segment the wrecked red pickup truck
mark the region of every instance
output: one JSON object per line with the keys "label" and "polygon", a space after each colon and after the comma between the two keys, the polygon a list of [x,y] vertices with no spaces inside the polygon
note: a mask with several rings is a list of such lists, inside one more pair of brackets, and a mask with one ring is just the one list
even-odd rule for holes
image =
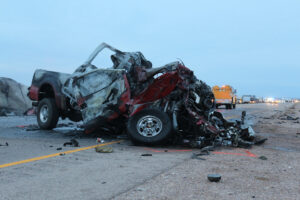
{"label": "wrecked red pickup truck", "polygon": [[[126,131],[129,137],[135,142],[146,144],[157,144],[167,141],[174,141],[188,144],[193,147],[200,147],[221,145],[234,146],[249,146],[255,143],[253,130],[243,124],[243,120],[234,123],[226,121],[220,113],[215,111],[214,96],[209,86],[195,77],[192,71],[179,62],[174,62],[158,68],[152,68],[152,63],[145,58],[141,52],[123,52],[106,44],[102,43],[91,55],[85,63],[76,69],[73,74],[67,74],[36,69],[28,95],[37,107],[37,120],[41,129],[51,129],[55,127],[59,117],[68,118],[73,121],[83,121],[86,130],[109,131],[113,133],[120,133]],[[112,51],[111,60],[114,67],[105,69],[94,66],[92,62],[99,53],[106,48]]]}

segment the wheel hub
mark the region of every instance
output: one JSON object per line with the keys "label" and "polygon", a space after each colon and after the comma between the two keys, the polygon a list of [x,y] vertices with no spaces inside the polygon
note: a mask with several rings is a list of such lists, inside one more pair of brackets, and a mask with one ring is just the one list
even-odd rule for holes
{"label": "wheel hub", "polygon": [[137,127],[138,133],[143,136],[148,137],[153,137],[159,134],[162,130],[163,125],[161,120],[160,119],[156,117],[151,115],[149,115],[142,117],[139,121],[138,119]]}
{"label": "wheel hub", "polygon": [[43,121],[43,123],[47,122],[49,114],[49,110],[47,105],[43,105],[40,110],[40,119],[42,123]]}

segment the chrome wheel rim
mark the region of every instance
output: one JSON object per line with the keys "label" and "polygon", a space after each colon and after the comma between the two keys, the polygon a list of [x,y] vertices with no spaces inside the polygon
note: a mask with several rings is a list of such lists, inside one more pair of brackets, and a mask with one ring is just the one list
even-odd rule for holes
{"label": "chrome wheel rim", "polygon": [[46,122],[47,122],[49,115],[49,110],[47,105],[43,105],[40,110],[40,115],[39,113],[41,122],[45,123]]}
{"label": "chrome wheel rim", "polygon": [[138,122],[136,127],[138,131],[139,134],[146,137],[153,137],[159,134],[162,130],[163,125],[161,120],[160,119],[156,117],[151,115],[147,115],[147,116],[142,117]]}

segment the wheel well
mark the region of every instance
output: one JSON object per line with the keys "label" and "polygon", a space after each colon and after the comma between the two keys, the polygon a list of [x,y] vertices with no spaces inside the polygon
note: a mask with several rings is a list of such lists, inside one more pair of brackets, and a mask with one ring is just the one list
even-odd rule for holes
{"label": "wheel well", "polygon": [[39,101],[43,99],[44,98],[55,98],[55,93],[52,86],[49,84],[44,84],[44,86],[43,84],[41,88],[40,88],[38,97]]}

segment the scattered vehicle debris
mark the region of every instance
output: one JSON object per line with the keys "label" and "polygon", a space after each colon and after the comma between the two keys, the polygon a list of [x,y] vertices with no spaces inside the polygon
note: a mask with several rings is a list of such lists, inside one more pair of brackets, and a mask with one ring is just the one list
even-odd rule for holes
{"label": "scattered vehicle debris", "polygon": [[59,151],[63,149],[60,147],[59,148],[55,149]]}
{"label": "scattered vehicle debris", "polygon": [[280,118],[280,120],[297,120],[300,118],[298,117],[294,117],[287,115],[285,116]]}
{"label": "scattered vehicle debris", "polygon": [[101,138],[97,138],[96,141],[98,143],[104,143],[106,141]]}
{"label": "scattered vehicle debris", "polygon": [[221,175],[217,174],[208,174],[207,178],[208,178],[209,181],[214,182],[219,182],[221,179]]}
{"label": "scattered vehicle debris", "polygon": [[1,144],[0,145],[1,146],[9,146],[9,145],[6,141],[5,145]]}
{"label": "scattered vehicle debris", "polygon": [[95,146],[95,151],[99,153],[112,153],[113,152],[113,148],[112,147],[104,146],[97,146],[96,148]]}
{"label": "scattered vehicle debris", "polygon": [[70,142],[67,142],[63,144],[64,147],[68,145],[71,146],[75,147],[79,147],[79,142],[75,139],[71,139]]}
{"label": "scattered vehicle debris", "polygon": [[152,154],[146,153],[145,154],[141,154],[141,156],[152,156]]}
{"label": "scattered vehicle debris", "polygon": [[259,156],[261,157],[257,157],[262,160],[267,160],[267,157],[265,156]]}
{"label": "scattered vehicle debris", "polygon": [[22,114],[27,116],[36,115],[36,109],[32,108],[31,108],[27,110]]}
{"label": "scattered vehicle debris", "polygon": [[[86,132],[91,132],[97,129],[106,132],[121,134],[125,131],[133,142],[145,144],[159,144],[170,141],[199,148],[207,146],[221,146],[248,147],[254,144],[254,132],[252,128],[244,124],[245,113],[243,113],[241,121],[229,122],[224,119],[221,113],[215,111],[215,99],[210,87],[202,81],[197,79],[192,71],[181,62],[173,62],[157,68],[152,68],[152,63],[145,58],[141,52],[123,52],[102,42],[95,50],[84,64],[77,68],[73,74],[69,74],[40,70],[35,71],[28,95],[37,109],[37,120],[41,129],[51,129],[55,127],[59,117],[68,118],[73,121],[83,121]],[[105,48],[112,51],[111,59],[113,64],[112,68],[98,68],[91,63],[99,53]]]}
{"label": "scattered vehicle debris", "polygon": [[205,158],[201,158],[200,156],[207,155],[209,154],[201,153],[193,153],[191,157],[191,159],[205,160],[207,160]]}
{"label": "scattered vehicle debris", "polygon": [[36,131],[41,129],[36,125],[29,125],[25,127],[27,128],[24,130],[29,131]]}

